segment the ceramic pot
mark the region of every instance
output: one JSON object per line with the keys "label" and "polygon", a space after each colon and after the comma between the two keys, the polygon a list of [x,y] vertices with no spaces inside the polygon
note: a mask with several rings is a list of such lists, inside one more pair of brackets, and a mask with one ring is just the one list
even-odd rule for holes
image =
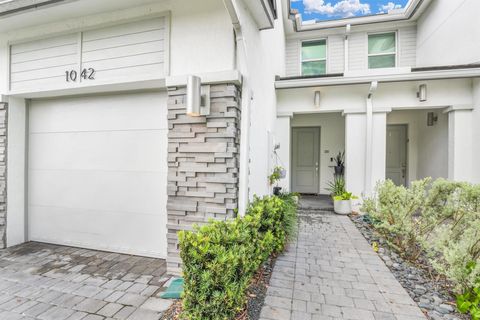
{"label": "ceramic pot", "polygon": [[351,213],[352,211],[352,207],[351,200],[334,200],[334,212],[338,214],[347,215]]}

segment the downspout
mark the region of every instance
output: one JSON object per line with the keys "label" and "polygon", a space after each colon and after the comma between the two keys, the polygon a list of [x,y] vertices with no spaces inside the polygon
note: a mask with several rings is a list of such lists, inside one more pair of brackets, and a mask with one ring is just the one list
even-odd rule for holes
{"label": "downspout", "polygon": [[249,198],[249,162],[250,164],[249,153],[250,105],[252,97],[248,83],[248,67],[247,69],[248,59],[247,46],[233,0],[223,0],[225,6],[230,16],[235,34],[237,46],[237,51],[243,53],[243,59],[240,54],[235,54],[238,61],[238,67],[235,61],[235,66],[242,72],[242,91],[241,122],[240,129],[241,135],[240,144],[239,177],[238,200],[238,212],[240,216],[244,216],[247,206]]}
{"label": "downspout", "polygon": [[367,96],[366,103],[366,137],[365,160],[365,177],[364,196],[369,196],[371,193],[373,188],[372,181],[372,162],[373,156],[372,152],[373,148],[373,106],[372,101],[373,95],[376,90],[378,86],[378,81],[373,81],[370,85],[369,92]]}
{"label": "downspout", "polygon": [[347,24],[345,33],[344,42],[344,74],[346,74],[348,73],[349,57],[349,37],[351,29],[351,25],[349,24]]}

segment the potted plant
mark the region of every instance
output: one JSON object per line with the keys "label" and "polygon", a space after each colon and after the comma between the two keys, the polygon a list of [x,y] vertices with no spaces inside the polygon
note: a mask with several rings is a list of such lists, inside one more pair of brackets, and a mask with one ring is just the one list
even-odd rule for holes
{"label": "potted plant", "polygon": [[335,175],[344,175],[345,161],[345,152],[343,151],[344,152],[339,152],[335,158],[335,164],[334,169]]}
{"label": "potted plant", "polygon": [[277,184],[273,189],[273,194],[275,195],[279,195],[281,191],[282,187],[279,187],[277,183],[278,183],[278,181],[286,176],[286,171],[283,167],[279,166],[275,166],[271,175],[268,176],[269,184],[272,185]]}
{"label": "potted plant", "polygon": [[327,190],[330,191],[330,195],[333,197],[341,195],[345,192],[345,180],[343,176],[344,175],[334,175],[334,180],[329,182],[328,185]]}
{"label": "potted plant", "polygon": [[351,200],[359,198],[355,196],[350,192],[346,192],[346,191],[341,194],[333,197],[334,203],[334,212],[338,214],[344,214],[342,215],[350,214],[352,211],[352,205]]}

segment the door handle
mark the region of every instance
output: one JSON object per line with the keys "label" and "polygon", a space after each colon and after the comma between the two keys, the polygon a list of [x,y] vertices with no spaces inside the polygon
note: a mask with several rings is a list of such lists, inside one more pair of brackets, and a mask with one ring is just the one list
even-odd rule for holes
{"label": "door handle", "polygon": [[406,173],[406,169],[404,168],[402,168],[402,178],[405,178]]}

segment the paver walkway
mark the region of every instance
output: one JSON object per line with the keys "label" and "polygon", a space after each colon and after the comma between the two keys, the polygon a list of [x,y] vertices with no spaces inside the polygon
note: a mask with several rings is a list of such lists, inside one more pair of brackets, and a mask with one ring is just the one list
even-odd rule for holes
{"label": "paver walkway", "polygon": [[60,246],[36,243],[29,243],[0,251],[0,320],[30,319],[53,320],[100,320],[105,319],[158,320],[162,312],[169,307],[171,301],[158,298],[161,288],[169,278],[165,276],[166,265],[164,260]]}
{"label": "paver walkway", "polygon": [[381,320],[417,320],[426,319],[422,312],[356,228],[348,217],[335,215],[331,212],[314,210],[300,210],[300,225],[297,239],[277,261],[273,271],[265,302],[261,315],[261,319],[286,320],[331,320],[336,319]]}

